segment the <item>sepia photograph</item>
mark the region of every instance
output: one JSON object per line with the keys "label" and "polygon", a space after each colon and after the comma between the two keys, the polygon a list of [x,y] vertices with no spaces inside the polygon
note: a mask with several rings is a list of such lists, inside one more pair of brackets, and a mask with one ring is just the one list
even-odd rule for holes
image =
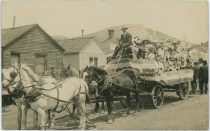
{"label": "sepia photograph", "polygon": [[209,45],[209,4],[207,0],[1,0],[1,92],[2,96],[1,119],[1,130],[8,130],[209,130],[209,113],[208,68],[209,62],[208,57]]}

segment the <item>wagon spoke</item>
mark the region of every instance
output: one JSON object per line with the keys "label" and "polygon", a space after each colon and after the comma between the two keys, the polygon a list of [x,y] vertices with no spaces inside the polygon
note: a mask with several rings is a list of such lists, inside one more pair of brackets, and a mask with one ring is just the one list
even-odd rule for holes
{"label": "wagon spoke", "polygon": [[153,92],[152,96],[153,94],[152,98],[153,102],[152,100],[153,104],[153,106],[156,108],[158,108],[162,106],[164,99],[164,98],[163,94],[164,96],[161,86],[157,85],[158,86],[153,87]]}
{"label": "wagon spoke", "polygon": [[186,84],[180,84],[179,91],[178,90],[178,95],[180,99],[186,99],[187,98],[189,89],[188,84],[184,83]]}
{"label": "wagon spoke", "polygon": [[158,98],[154,99],[154,103],[157,107],[157,99]]}
{"label": "wagon spoke", "polygon": [[158,97],[158,105],[160,105],[163,99],[161,98],[163,97]]}

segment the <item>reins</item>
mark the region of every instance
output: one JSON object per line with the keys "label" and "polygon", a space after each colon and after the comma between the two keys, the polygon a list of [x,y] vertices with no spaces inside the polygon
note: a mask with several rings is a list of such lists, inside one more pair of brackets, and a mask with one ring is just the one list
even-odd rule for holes
{"label": "reins", "polygon": [[[111,84],[109,85],[109,82],[108,79],[111,79],[120,75],[121,73],[123,73],[126,69],[124,69],[120,71],[118,73],[113,76],[108,77],[108,76],[105,76],[105,78],[104,79],[106,79],[106,83],[105,86],[102,86],[103,87],[102,90],[100,90],[100,92],[97,94],[100,95],[104,90],[107,89],[107,88],[112,86],[112,84],[116,84],[117,86],[121,86],[118,84],[113,82],[110,82]],[[99,81],[96,81],[98,84],[103,81],[103,79],[100,80]],[[93,67],[91,71],[94,72]],[[91,75],[90,73],[87,74]],[[93,75],[93,74],[92,74]]]}
{"label": "reins", "polygon": [[[12,87],[15,89],[20,91],[25,92],[24,97],[25,97],[27,101],[31,102],[30,99],[35,100],[33,99],[37,100],[36,96],[37,98],[38,96],[38,100],[41,95],[42,95],[49,98],[53,99],[57,101],[56,105],[53,110],[49,110],[51,111],[53,111],[57,112],[56,109],[58,108],[59,102],[63,102],[66,103],[64,108],[63,105],[61,109],[59,112],[60,112],[66,109],[68,105],[68,104],[72,103],[71,101],[67,101],[59,99],[59,89],[61,86],[61,84],[59,84],[54,87],[50,89],[46,89],[36,87],[38,86],[42,86],[39,84],[36,85],[24,86],[24,88],[31,88],[29,87],[33,88],[27,93],[26,92],[24,89]],[[74,103],[73,101],[73,103],[84,115],[90,124],[94,126],[92,127],[96,127],[90,120],[87,116],[83,109],[82,109],[78,103]],[[57,89],[57,98],[55,97],[53,97],[49,95],[42,92],[41,90],[50,91],[55,89]],[[18,72],[20,80],[19,82],[22,86],[22,82],[23,80],[20,73],[21,68],[19,65],[19,70],[16,68],[15,68]],[[84,93],[80,91],[82,87],[80,82],[80,86],[79,91],[77,97],[80,94]],[[85,90],[87,93],[87,90],[85,86]],[[75,99],[76,95],[75,97],[72,99]],[[28,97],[30,98],[27,98]]]}

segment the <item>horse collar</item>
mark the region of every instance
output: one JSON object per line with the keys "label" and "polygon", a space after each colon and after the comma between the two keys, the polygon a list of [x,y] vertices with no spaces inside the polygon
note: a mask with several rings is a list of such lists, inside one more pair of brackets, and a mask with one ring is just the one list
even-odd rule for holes
{"label": "horse collar", "polygon": [[31,103],[31,102],[35,102],[40,98],[41,94],[40,90],[38,88],[34,87],[33,87],[31,91],[25,95],[26,100]]}

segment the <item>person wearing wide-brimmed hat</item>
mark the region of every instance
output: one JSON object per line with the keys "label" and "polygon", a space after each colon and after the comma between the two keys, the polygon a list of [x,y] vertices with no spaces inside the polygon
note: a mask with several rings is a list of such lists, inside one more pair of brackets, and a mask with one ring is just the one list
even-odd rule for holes
{"label": "person wearing wide-brimmed hat", "polygon": [[193,73],[193,80],[191,84],[192,84],[191,88],[192,86],[192,94],[195,94],[196,92],[196,88],[199,87],[199,71],[200,67],[199,69],[199,63],[198,62],[194,62]]}
{"label": "person wearing wide-brimmed hat", "polygon": [[127,32],[128,27],[125,26],[124,25],[121,29],[123,33],[121,36],[121,37],[119,41],[119,45],[116,47],[112,57],[116,57],[118,53],[121,49],[125,49],[132,45],[132,35],[131,34]]}
{"label": "person wearing wide-brimmed hat", "polygon": [[202,64],[199,70],[199,83],[200,93],[203,94],[204,92],[203,87],[205,87],[205,94],[207,94],[208,90],[208,65],[206,60],[202,60]]}
{"label": "person wearing wide-brimmed hat", "polygon": [[144,39],[143,41],[142,39],[142,45],[146,45],[151,43],[152,42],[148,39]]}
{"label": "person wearing wide-brimmed hat", "polygon": [[139,58],[144,58],[147,56],[145,55],[149,53],[149,52],[146,47],[146,46],[150,41],[147,39],[143,39],[140,45],[138,46],[140,47],[139,51],[137,55]]}
{"label": "person wearing wide-brimmed hat", "polygon": [[174,40],[171,42],[170,53],[170,57],[173,58],[177,58],[177,55],[180,51],[180,41]]}
{"label": "person wearing wide-brimmed hat", "polygon": [[121,30],[122,30],[123,34],[122,34],[120,39],[119,42],[123,47],[127,47],[131,45],[132,45],[132,35],[128,32],[127,31],[128,27],[124,26],[123,26]]}

